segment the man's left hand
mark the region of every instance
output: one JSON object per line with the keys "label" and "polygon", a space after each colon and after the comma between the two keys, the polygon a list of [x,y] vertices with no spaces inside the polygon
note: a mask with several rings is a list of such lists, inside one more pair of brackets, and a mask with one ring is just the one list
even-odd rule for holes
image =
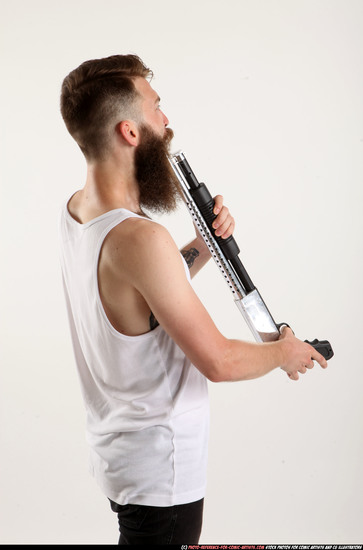
{"label": "man's left hand", "polygon": [[214,212],[217,216],[212,225],[215,230],[215,236],[225,239],[232,235],[235,227],[235,223],[234,219],[231,215],[228,208],[223,204],[223,198],[220,194],[213,198],[215,202],[214,208]]}

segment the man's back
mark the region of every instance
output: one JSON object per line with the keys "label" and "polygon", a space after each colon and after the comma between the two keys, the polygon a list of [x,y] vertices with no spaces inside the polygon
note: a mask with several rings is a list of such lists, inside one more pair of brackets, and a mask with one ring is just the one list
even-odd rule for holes
{"label": "man's back", "polygon": [[[132,501],[137,504],[168,506],[204,498],[208,427],[208,400],[206,379],[194,366],[161,326],[136,335],[128,335],[119,331],[110,321],[101,300],[97,271],[98,259],[106,238],[115,230],[139,221],[148,228],[157,224],[124,209],[114,209],[82,224],[76,221],[65,207],[62,213],[60,226],[63,275],[76,360],[87,412],[87,435],[91,448],[92,470],[104,492],[110,499],[121,504]],[[114,299],[121,311],[124,307],[122,293]],[[186,279],[188,270],[185,265],[184,271]]]}
{"label": "man's back", "polygon": [[[128,251],[131,247],[136,246],[135,242],[138,231],[143,231],[143,235],[147,236],[149,232],[153,230],[154,222],[145,218],[137,217],[130,217],[110,231],[105,240],[101,250],[98,268],[98,285],[103,306],[110,321],[116,330],[124,334],[133,336],[145,333],[151,328],[150,323],[151,312],[150,308],[141,294],[127,279],[124,270],[129,262]],[[68,203],[68,210],[74,219],[83,223],[87,223],[105,213],[105,206],[96,204],[84,204],[84,201],[79,200],[76,193]],[[123,257],[123,261],[118,263],[118,270],[114,269],[113,259],[116,253]]]}

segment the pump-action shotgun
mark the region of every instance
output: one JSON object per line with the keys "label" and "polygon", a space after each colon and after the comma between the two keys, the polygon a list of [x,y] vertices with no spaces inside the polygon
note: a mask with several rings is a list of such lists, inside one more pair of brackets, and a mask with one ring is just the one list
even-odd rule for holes
{"label": "pump-action shotgun", "polygon": [[[216,216],[213,211],[214,201],[205,184],[198,181],[182,151],[169,156],[170,163],[180,184],[186,204],[194,222],[218,267],[223,275],[233,295],[236,304],[257,342],[275,341],[279,338],[281,329],[285,326],[290,326],[286,323],[276,323],[238,256],[240,250],[233,236],[223,239],[215,235],[212,225]],[[312,341],[304,340],[328,360],[334,355],[331,345],[327,340],[320,341],[316,339]]]}

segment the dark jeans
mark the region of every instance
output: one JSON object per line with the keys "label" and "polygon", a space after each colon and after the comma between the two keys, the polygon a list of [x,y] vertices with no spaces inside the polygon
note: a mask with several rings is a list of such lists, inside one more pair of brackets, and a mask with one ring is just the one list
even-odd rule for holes
{"label": "dark jeans", "polygon": [[166,545],[170,544],[187,545],[198,544],[202,526],[203,509],[204,499],[199,500],[199,501],[187,504],[167,507],[159,507],[129,504],[125,505],[120,505],[110,500],[112,510],[118,514],[119,530],[120,530],[119,545],[135,544],[152,545]]}

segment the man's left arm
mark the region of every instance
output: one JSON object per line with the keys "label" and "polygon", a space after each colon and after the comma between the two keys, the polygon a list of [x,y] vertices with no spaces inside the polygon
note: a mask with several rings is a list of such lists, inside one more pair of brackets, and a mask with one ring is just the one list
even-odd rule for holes
{"label": "man's left arm", "polygon": [[[196,238],[181,249],[181,252],[189,268],[191,277],[194,277],[207,262],[210,259],[211,255],[208,248],[198,231],[196,228]],[[213,223],[213,227],[215,230],[215,235],[224,239],[228,238],[233,233],[235,225],[234,219],[231,215],[228,208],[223,203],[223,198],[221,195],[217,195],[214,199],[215,203],[214,208],[214,212],[217,216]]]}

